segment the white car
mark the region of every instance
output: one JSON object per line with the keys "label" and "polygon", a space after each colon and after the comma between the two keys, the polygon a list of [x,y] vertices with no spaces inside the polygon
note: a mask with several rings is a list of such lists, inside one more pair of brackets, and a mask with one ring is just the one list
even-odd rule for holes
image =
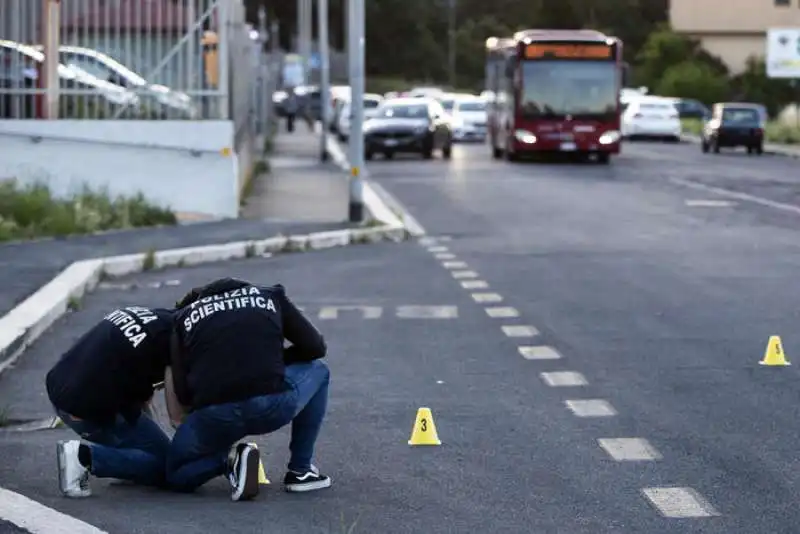
{"label": "white car", "polygon": [[487,134],[487,123],[488,119],[487,110],[487,104],[485,100],[477,97],[470,98],[460,98],[455,101],[452,113],[452,118],[453,140],[457,142],[470,141],[477,141],[484,142]]}
{"label": "white car", "polygon": [[678,112],[671,100],[666,98],[643,96],[630,101],[621,118],[622,128],[622,134],[624,138],[663,138],[679,142],[682,132],[682,127]]}
{"label": "white car", "polygon": [[[344,141],[348,139],[350,130],[352,114],[351,107],[351,102],[347,101],[342,107],[338,117],[337,130],[337,134],[340,141]],[[366,122],[370,118],[374,117],[377,109],[382,101],[384,100],[382,96],[377,94],[368,93],[364,95],[364,120]]]}

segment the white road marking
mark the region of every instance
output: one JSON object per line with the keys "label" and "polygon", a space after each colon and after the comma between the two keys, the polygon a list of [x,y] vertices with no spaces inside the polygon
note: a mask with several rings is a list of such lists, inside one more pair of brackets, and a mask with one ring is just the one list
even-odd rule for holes
{"label": "white road marking", "polygon": [[584,376],[581,373],[568,371],[562,371],[558,372],[545,372],[540,374],[541,377],[546,384],[552,387],[574,387],[587,385],[588,383]]}
{"label": "white road marking", "polygon": [[512,307],[486,307],[485,311],[489,317],[496,318],[511,318],[520,316],[519,311]]}
{"label": "white road marking", "polygon": [[502,330],[504,334],[508,337],[532,337],[538,335],[539,331],[535,327],[531,326],[519,325],[508,325],[506,326],[502,326]]}
{"label": "white road marking", "polygon": [[456,258],[455,254],[449,253],[436,253],[434,258],[441,260],[453,260]]}
{"label": "white road marking", "polygon": [[518,351],[522,357],[528,360],[549,360],[560,359],[561,357],[560,353],[553,348],[548,346],[518,346]]}
{"label": "white road marking", "polygon": [[458,310],[457,306],[398,306],[396,314],[398,318],[417,319],[452,319],[458,317]]}
{"label": "white road marking", "polygon": [[740,200],[747,201],[776,209],[800,215],[800,206],[783,203],[752,195],[706,185],[678,178],[668,178],[672,183],[699,190],[715,193],[719,195]]}
{"label": "white road marking", "polygon": [[687,487],[653,487],[641,489],[642,493],[649,501],[664,517],[673,518],[698,518],[720,516],[719,512],[694,489]]}
{"label": "white road marking", "polygon": [[429,252],[436,253],[443,253],[448,252],[448,248],[444,246],[440,246],[436,245],[438,246],[432,246],[427,249]]}
{"label": "white road marking", "polygon": [[579,400],[566,400],[564,404],[578,417],[608,417],[617,415],[616,411],[607,401],[600,399],[581,399]]}
{"label": "white road marking", "polygon": [[419,244],[423,246],[435,246],[437,243],[437,239],[433,237],[423,237],[418,240]]}
{"label": "white road marking", "polygon": [[452,241],[452,237],[447,235],[442,235],[435,238],[436,239],[439,241],[446,242]]}
{"label": "white road marking", "polygon": [[179,280],[167,280],[165,283],[166,286],[177,286],[181,285],[181,281]]}
{"label": "white road marking", "polygon": [[382,315],[382,308],[378,306],[368,306],[344,305],[342,306],[328,306],[321,308],[318,317],[323,320],[338,319],[340,311],[357,311],[361,313],[363,319],[379,319]]}
{"label": "white road marking", "polygon": [[645,439],[641,438],[603,438],[598,439],[598,443],[615,461],[652,461],[661,459],[662,455]]}
{"label": "white road marking", "polygon": [[442,263],[444,268],[449,269],[464,269],[468,268],[467,263],[462,261],[446,261]]}
{"label": "white road marking", "polygon": [[472,297],[476,302],[481,303],[487,303],[500,302],[503,300],[502,296],[496,293],[472,293]]}
{"label": "white road marking", "polygon": [[487,289],[489,286],[487,282],[482,280],[466,280],[460,282],[463,289]]}
{"label": "white road marking", "polygon": [[686,200],[685,205],[689,207],[732,207],[737,205],[737,203],[732,201],[720,200],[705,200],[700,199],[696,200]]}
{"label": "white road marking", "polygon": [[45,506],[15,492],[0,488],[0,519],[10,522],[32,534],[107,534],[107,533],[89,524]]}
{"label": "white road marking", "polygon": [[451,271],[452,276],[456,279],[477,278],[479,274],[474,271],[467,270],[465,271]]}

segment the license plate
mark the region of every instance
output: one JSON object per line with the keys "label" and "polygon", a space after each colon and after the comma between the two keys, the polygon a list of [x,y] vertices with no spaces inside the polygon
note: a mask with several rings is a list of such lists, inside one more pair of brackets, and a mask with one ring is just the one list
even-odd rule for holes
{"label": "license plate", "polygon": [[385,141],[385,146],[397,146],[398,142],[397,140],[392,139],[388,139],[386,140]]}
{"label": "license plate", "polygon": [[575,151],[577,147],[575,143],[571,142],[564,142],[566,143],[561,143],[560,148],[563,151]]}

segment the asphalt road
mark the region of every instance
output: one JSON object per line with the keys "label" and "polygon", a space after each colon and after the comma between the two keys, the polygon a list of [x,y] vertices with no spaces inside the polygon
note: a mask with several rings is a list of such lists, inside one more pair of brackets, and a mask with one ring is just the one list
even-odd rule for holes
{"label": "asphalt road", "polygon": [[[42,375],[61,350],[106,310],[119,304],[170,302],[190,286],[224,274],[283,284],[318,322],[330,341],[333,375],[330,412],[319,448],[319,466],[334,477],[334,489],[296,497],[279,491],[287,438],[284,432],[259,441],[273,483],[255,503],[230,503],[222,481],[214,481],[195,496],[173,495],[94,481],[95,499],[71,502],[57,497],[53,441],[68,434],[65,430],[0,434],[0,485],[113,533],[178,532],[342,532],[357,519],[355,533],[687,533],[795,533],[800,515],[793,503],[800,479],[795,473],[798,427],[797,367],[759,367],[768,336],[781,335],[789,358],[800,354],[795,283],[800,270],[799,215],[793,211],[792,176],[799,177],[796,160],[728,154],[704,157],[696,146],[635,144],[609,166],[557,164],[513,164],[491,160],[486,146],[458,146],[452,161],[404,159],[370,162],[371,175],[404,203],[432,235],[451,238],[434,242],[373,245],[139,275],[98,291],[36,344],[0,387],[0,405],[11,403],[14,417],[35,418],[50,415],[42,389]],[[412,449],[407,444],[416,409],[431,407],[443,446]],[[532,337],[510,337],[504,326],[532,326],[540,333]],[[710,186],[764,198],[760,203],[707,190]]]}

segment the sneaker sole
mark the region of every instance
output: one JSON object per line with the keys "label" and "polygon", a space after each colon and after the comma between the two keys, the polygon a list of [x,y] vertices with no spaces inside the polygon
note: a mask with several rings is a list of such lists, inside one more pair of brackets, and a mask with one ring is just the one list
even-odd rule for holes
{"label": "sneaker sole", "polygon": [[332,482],[330,478],[325,478],[327,479],[317,481],[299,484],[289,484],[284,487],[287,492],[298,493],[313,491],[323,489],[330,487]]}
{"label": "sneaker sole", "polygon": [[[244,465],[244,485],[238,490],[232,494],[232,500],[237,501],[250,500],[257,496],[259,492],[258,473],[260,459],[259,450],[252,448],[247,448],[243,454],[244,457],[242,461]],[[240,473],[240,480],[243,474]]]}
{"label": "sneaker sole", "polygon": [[86,498],[91,496],[91,491],[86,491],[80,490],[76,492],[69,492],[64,489],[64,467],[66,464],[66,456],[64,448],[66,441],[59,441],[57,444],[57,464],[58,472],[59,490],[63,496],[71,498]]}

